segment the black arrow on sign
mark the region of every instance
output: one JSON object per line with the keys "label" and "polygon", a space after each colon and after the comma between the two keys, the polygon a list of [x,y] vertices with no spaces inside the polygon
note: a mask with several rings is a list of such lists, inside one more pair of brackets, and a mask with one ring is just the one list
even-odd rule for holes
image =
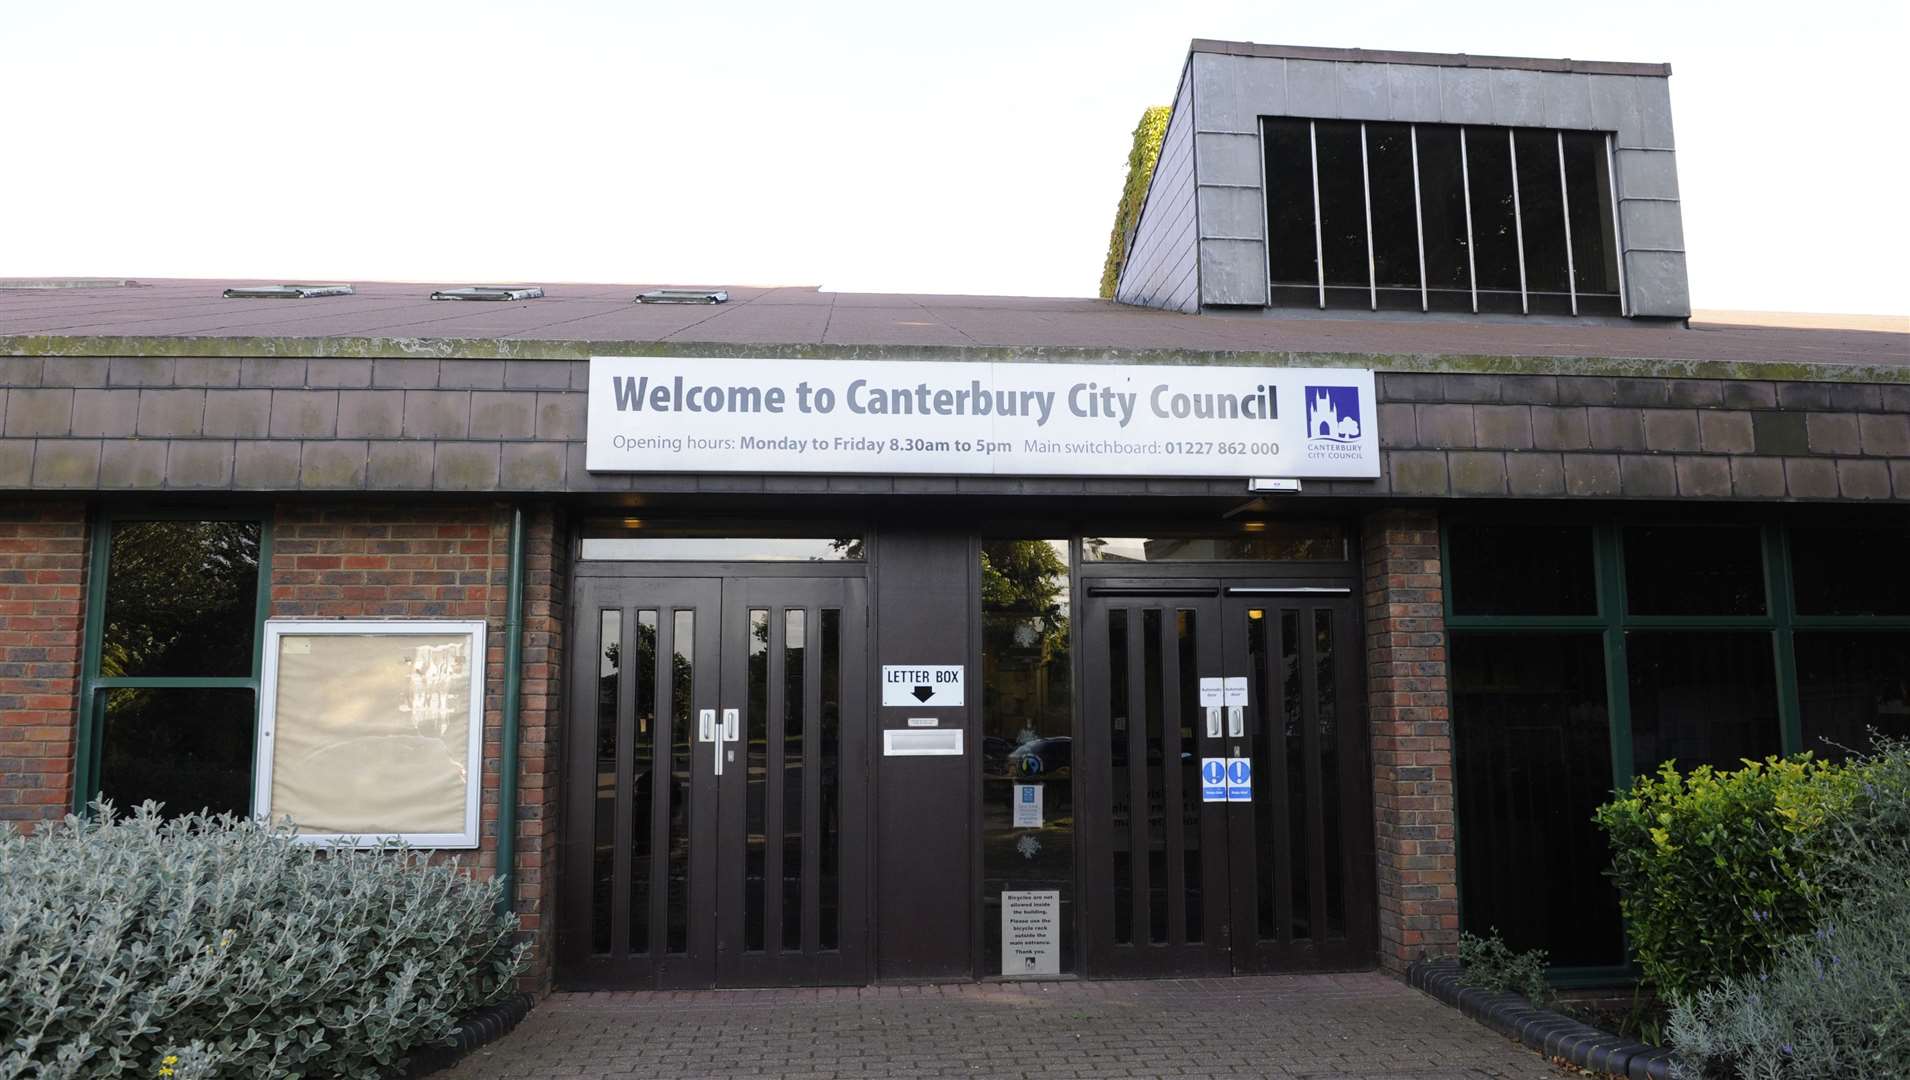
{"label": "black arrow on sign", "polygon": [[926,702],[935,692],[931,686],[925,685],[916,685],[913,690],[913,694],[920,702]]}

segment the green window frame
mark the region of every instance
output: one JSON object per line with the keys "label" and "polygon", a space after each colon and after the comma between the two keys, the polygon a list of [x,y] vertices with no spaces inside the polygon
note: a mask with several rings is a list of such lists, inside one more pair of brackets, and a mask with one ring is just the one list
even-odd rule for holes
{"label": "green window frame", "polygon": [[[182,689],[251,689],[255,727],[261,686],[263,626],[269,612],[273,531],[270,510],[248,509],[239,510],[170,508],[102,510],[93,515],[88,547],[82,660],[71,809],[83,815],[100,792],[104,710],[101,703],[105,692],[119,688]],[[170,676],[105,677],[100,674],[110,570],[111,543],[115,528],[125,523],[167,520],[253,522],[259,525],[258,577],[253,618],[253,647],[249,673],[242,676],[174,677]]]}
{"label": "green window frame", "polygon": [[[1487,515],[1455,515],[1442,518],[1440,540],[1443,609],[1446,631],[1571,631],[1600,633],[1603,646],[1607,714],[1614,790],[1628,790],[1635,776],[1626,633],[1640,630],[1749,631],[1768,634],[1773,654],[1780,751],[1787,756],[1805,750],[1797,670],[1795,632],[1801,631],[1887,632],[1910,630],[1910,615],[1801,615],[1796,612],[1789,523],[1693,522],[1644,515],[1600,524],[1554,519],[1517,520]],[[1591,529],[1596,614],[1586,615],[1456,615],[1451,577],[1450,538],[1454,525],[1493,526],[1572,525]],[[1759,615],[1633,615],[1628,609],[1623,540],[1625,528],[1656,524],[1693,526],[1754,524],[1759,528],[1766,611]],[[1598,967],[1563,967],[1552,969],[1553,983],[1563,986],[1592,985],[1636,977],[1637,970],[1630,964]],[[1463,829],[1456,829],[1456,845],[1464,843]]]}

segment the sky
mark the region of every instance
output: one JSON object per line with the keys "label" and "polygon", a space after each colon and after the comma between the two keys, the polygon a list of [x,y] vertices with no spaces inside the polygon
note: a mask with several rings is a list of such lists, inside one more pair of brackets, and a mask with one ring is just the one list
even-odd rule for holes
{"label": "sky", "polygon": [[1085,296],[1096,290],[1134,126],[1145,106],[1170,102],[1190,39],[1669,63],[1692,297],[1697,308],[1910,314],[1909,5],[1904,0],[1499,2],[1094,2],[836,3],[333,2],[308,4],[0,1],[9,100],[0,129],[0,276],[247,277],[286,279],[818,285],[831,290]]}

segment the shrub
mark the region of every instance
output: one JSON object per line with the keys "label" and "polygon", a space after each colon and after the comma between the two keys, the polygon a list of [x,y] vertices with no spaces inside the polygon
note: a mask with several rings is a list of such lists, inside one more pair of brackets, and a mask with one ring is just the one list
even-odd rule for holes
{"label": "shrub", "polygon": [[1120,275],[1128,254],[1127,247],[1138,220],[1162,146],[1172,107],[1153,106],[1145,109],[1134,131],[1123,188],[1111,234],[1098,294],[1102,299],[1113,299]]}
{"label": "shrub", "polygon": [[380,1076],[402,1063],[409,1049],[448,1037],[464,1013],[507,995],[523,961],[512,923],[494,915],[499,886],[470,879],[452,867],[427,865],[419,852],[315,847],[290,842],[289,828],[205,813],[164,820],[150,803],[117,820],[110,805],[26,837],[0,829],[0,1076],[44,1079],[130,1076],[219,1077]]}
{"label": "shrub", "polygon": [[1910,1076],[1910,922],[1903,913],[1910,910],[1910,743],[1886,741],[1850,771],[1859,779],[1860,792],[1821,828],[1831,842],[1823,872],[1826,895],[1837,897],[1814,930],[1786,942],[1767,971],[1735,978],[1676,1003],[1669,1028],[1683,1076],[1728,1080],[1816,1080],[1822,1078]]}
{"label": "shrub", "polygon": [[1740,770],[1722,773],[1702,765],[1683,776],[1669,762],[1654,776],[1638,777],[1630,791],[1598,809],[1596,819],[1608,833],[1614,855],[1612,870],[1631,945],[1646,977],[1668,996],[1693,994],[1722,979],[1761,970],[1786,940],[1811,928],[1820,910],[1827,856],[1835,845],[1825,823],[1851,800],[1861,783],[1854,770],[1813,760],[1807,755],[1748,763]]}
{"label": "shrub", "polygon": [[1550,954],[1542,949],[1515,951],[1505,942],[1495,926],[1488,938],[1462,932],[1459,945],[1460,984],[1496,993],[1510,990],[1523,994],[1533,1005],[1543,1007],[1552,997],[1546,975]]}

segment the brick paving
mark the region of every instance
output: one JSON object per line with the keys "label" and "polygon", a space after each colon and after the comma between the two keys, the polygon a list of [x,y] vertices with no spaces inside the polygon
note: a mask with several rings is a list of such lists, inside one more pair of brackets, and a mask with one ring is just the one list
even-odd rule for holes
{"label": "brick paving", "polygon": [[1536,1056],[1428,997],[1380,973],[1197,980],[928,985],[838,989],[562,994],[546,999],[510,1036],[479,1050],[443,1076],[450,1080],[502,1077],[779,1077],[794,1080],[890,1077],[1100,1078],[1105,1077],[1271,1077],[1319,1080],[1555,1080],[1562,1075]]}

